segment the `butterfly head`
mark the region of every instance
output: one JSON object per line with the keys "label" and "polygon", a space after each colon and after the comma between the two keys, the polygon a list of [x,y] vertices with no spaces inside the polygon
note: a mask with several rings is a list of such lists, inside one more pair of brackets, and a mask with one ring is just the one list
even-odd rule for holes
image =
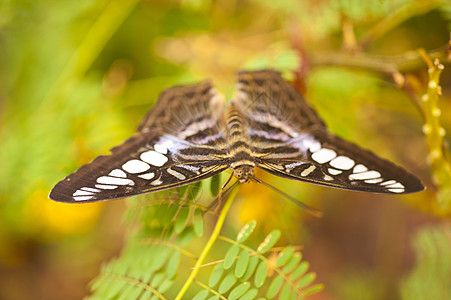
{"label": "butterfly head", "polygon": [[233,175],[242,183],[246,183],[250,181],[254,176],[254,167],[245,165],[243,165],[233,169]]}

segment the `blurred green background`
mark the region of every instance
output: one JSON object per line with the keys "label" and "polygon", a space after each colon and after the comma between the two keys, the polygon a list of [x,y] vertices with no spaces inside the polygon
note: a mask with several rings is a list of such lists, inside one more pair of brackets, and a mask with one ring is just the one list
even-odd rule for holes
{"label": "blurred green background", "polygon": [[[451,17],[450,1],[377,0],[323,0],[253,0],[105,1],[24,1],[2,0],[0,7],[0,299],[79,299],[88,293],[87,283],[97,274],[101,263],[118,254],[124,241],[126,226],[120,221],[126,206],[123,200],[97,204],[70,205],[51,202],[46,196],[57,181],[133,134],[138,123],[163,89],[178,84],[193,83],[210,77],[228,98],[232,95],[236,71],[243,69],[274,68],[297,85],[333,132],[404,166],[419,176],[428,188],[425,192],[398,197],[349,192],[319,187],[259,174],[264,180],[325,211],[322,219],[311,218],[280,196],[253,183],[242,187],[227,226],[239,228],[245,222],[255,218],[262,227],[282,229],[286,243],[302,244],[304,255],[326,289],[311,299],[425,299],[451,299],[451,228],[449,220],[451,209],[449,155],[445,145],[449,137],[426,139],[423,132],[428,107],[421,105],[421,96],[428,91],[428,66],[418,49],[425,49],[425,56],[439,59],[445,66],[440,82],[442,93],[439,98],[440,124],[448,133],[451,129],[448,59],[447,47]],[[437,147],[440,157],[433,156]]]}

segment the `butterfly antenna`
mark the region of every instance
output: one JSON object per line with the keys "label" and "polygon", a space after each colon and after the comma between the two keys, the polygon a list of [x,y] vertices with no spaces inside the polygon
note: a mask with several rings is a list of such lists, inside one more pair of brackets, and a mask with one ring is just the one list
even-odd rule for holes
{"label": "butterfly antenna", "polygon": [[265,182],[253,176],[252,179],[256,182],[262,184],[267,187],[280,194],[298,206],[302,208],[307,210],[308,212],[316,217],[322,217],[324,213],[320,210],[312,207],[300,201],[268,183]]}

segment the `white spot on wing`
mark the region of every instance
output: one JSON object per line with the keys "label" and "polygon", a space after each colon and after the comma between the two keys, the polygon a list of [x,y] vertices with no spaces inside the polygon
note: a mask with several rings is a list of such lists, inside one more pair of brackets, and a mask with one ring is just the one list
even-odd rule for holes
{"label": "white spot on wing", "polygon": [[97,184],[94,186],[100,189],[115,189],[119,186],[115,185],[109,185]]}
{"label": "white spot on wing", "polygon": [[107,176],[102,176],[98,178],[97,177],[97,182],[101,184],[121,185],[134,185],[134,183],[132,180],[128,179],[119,178]]}
{"label": "white spot on wing", "polygon": [[384,182],[379,185],[381,185],[386,186],[384,185],[389,185],[397,183],[397,181],[395,180],[391,180]]}
{"label": "white spot on wing", "polygon": [[387,185],[387,188],[396,188],[403,189],[405,188],[403,184],[402,186],[402,184],[398,182],[394,184]]}
{"label": "white spot on wing", "polygon": [[376,184],[381,182],[385,179],[381,178],[375,178],[377,179],[373,179],[365,180],[365,183],[374,184]]}
{"label": "white spot on wing", "polygon": [[76,201],[84,201],[92,199],[95,196],[76,196],[72,198]]}
{"label": "white spot on wing", "polygon": [[149,151],[143,152],[140,157],[142,160],[152,165],[157,166],[159,167],[164,165],[168,160],[168,158],[164,155],[158,152],[151,150]]}
{"label": "white spot on wing", "polygon": [[332,175],[338,175],[342,173],[343,171],[331,168],[328,168],[328,172]]}
{"label": "white spot on wing", "polygon": [[307,149],[309,149],[312,153],[317,151],[321,149],[321,143],[316,140],[312,138],[308,138],[310,139],[305,139],[303,143]]}
{"label": "white spot on wing", "polygon": [[331,160],[337,156],[336,152],[330,149],[324,148],[321,149],[317,151],[312,154],[312,159],[321,164],[327,162]]}
{"label": "white spot on wing", "polygon": [[170,149],[174,147],[174,144],[172,140],[165,140],[164,142],[160,142],[156,144],[155,143],[154,149],[158,152],[163,154],[167,154],[169,149]]}
{"label": "white spot on wing", "polygon": [[316,167],[313,165],[311,165],[311,166],[301,172],[301,176],[305,177],[306,176],[307,176],[312,172],[314,171]]}
{"label": "white spot on wing", "polygon": [[136,173],[140,173],[148,170],[150,167],[148,164],[140,160],[134,159],[128,161],[122,165],[122,168],[129,173],[135,174]]}
{"label": "white spot on wing", "polygon": [[153,181],[149,184],[154,185],[161,185],[163,182],[159,179],[157,179]]}
{"label": "white spot on wing", "polygon": [[185,175],[170,168],[168,168],[167,171],[168,173],[181,180],[187,179]]}
{"label": "white spot on wing", "polygon": [[77,191],[73,193],[73,196],[82,196],[93,195],[93,193],[91,192],[81,190],[77,190]]}
{"label": "white spot on wing", "polygon": [[394,193],[402,193],[406,190],[404,189],[388,189],[388,191],[390,191]]}
{"label": "white spot on wing", "polygon": [[151,172],[147,173],[141,175],[139,175],[137,176],[143,179],[149,180],[155,177],[155,173]]}
{"label": "white spot on wing", "polygon": [[363,172],[368,171],[368,168],[365,166],[361,164],[359,164],[355,166],[353,170],[353,173],[359,173]]}
{"label": "white spot on wing", "polygon": [[333,177],[332,177],[328,175],[324,175],[324,180],[329,181],[333,181],[334,180]]}
{"label": "white spot on wing", "polygon": [[335,158],[330,162],[330,165],[338,169],[344,170],[348,170],[352,168],[355,164],[354,160],[350,159],[349,157],[343,156],[339,156]]}
{"label": "white spot on wing", "polygon": [[111,171],[108,175],[117,177],[126,178],[127,176],[125,172],[119,169],[115,169]]}
{"label": "white spot on wing", "polygon": [[349,175],[349,179],[352,180],[362,180],[373,179],[381,177],[381,174],[377,171],[371,170],[373,171],[370,171],[354,174]]}

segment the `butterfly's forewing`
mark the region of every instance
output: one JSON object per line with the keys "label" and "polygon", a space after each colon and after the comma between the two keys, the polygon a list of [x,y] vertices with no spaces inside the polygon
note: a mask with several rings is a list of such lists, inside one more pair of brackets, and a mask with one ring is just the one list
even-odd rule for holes
{"label": "butterfly's forewing", "polygon": [[202,83],[197,85],[171,88],[162,93],[154,107],[146,116],[139,127],[139,132],[119,146],[112,149],[112,154],[105,156],[101,156],[81,168],[58,183],[51,192],[49,197],[54,200],[64,202],[88,202],[120,198],[153,191],[162,190],[195,182],[214,175],[227,168],[225,141],[223,137],[223,120],[224,102],[222,97],[218,95],[210,83]]}
{"label": "butterfly's forewing", "polygon": [[296,90],[293,86],[284,81],[279,73],[271,71],[262,71],[249,73],[245,72],[238,75],[237,93],[234,101],[240,108],[248,124],[252,147],[256,158],[257,166],[271,173],[284,177],[338,188],[379,193],[409,193],[419,191],[424,188],[420,181],[414,176],[402,168],[328,132],[324,124]]}

